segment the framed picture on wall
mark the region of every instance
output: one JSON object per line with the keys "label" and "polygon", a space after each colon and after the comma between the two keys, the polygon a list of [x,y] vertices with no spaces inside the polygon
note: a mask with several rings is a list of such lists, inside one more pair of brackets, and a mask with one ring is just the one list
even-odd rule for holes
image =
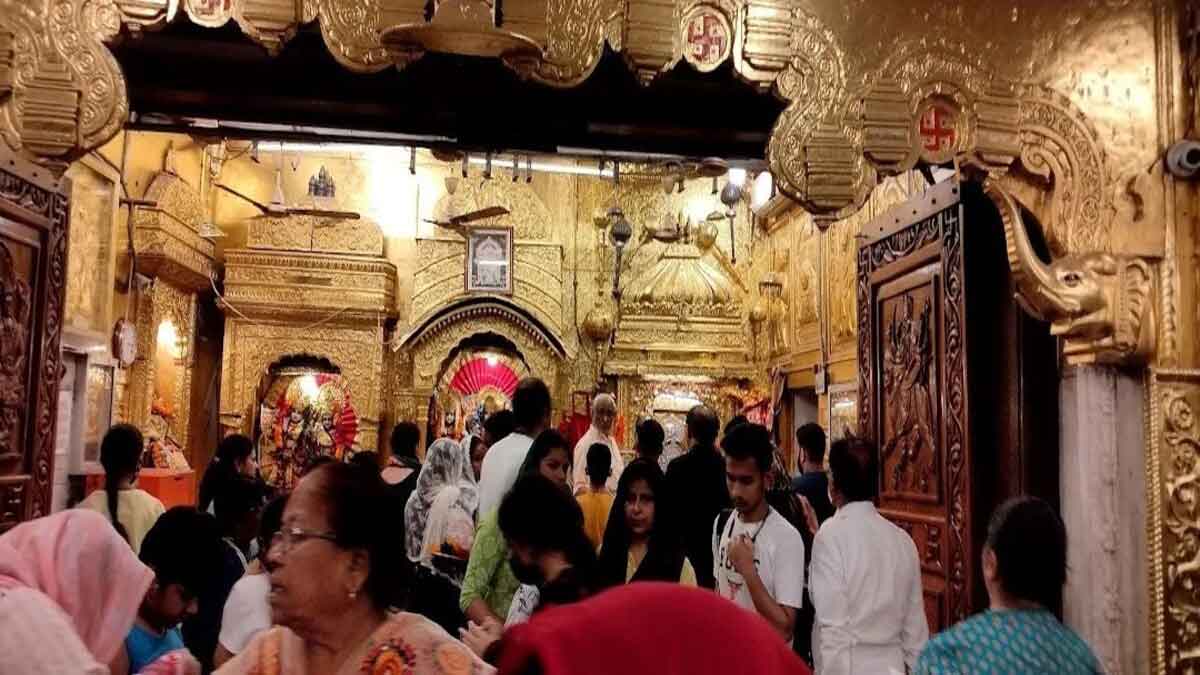
{"label": "framed picture on wall", "polygon": [[98,462],[100,442],[112,423],[114,403],[114,369],[112,365],[92,363],[87,366],[86,387],[86,415],[83,432],[83,462]]}
{"label": "framed picture on wall", "polygon": [[858,434],[857,397],[857,385],[853,383],[830,385],[828,390],[829,402],[828,408],[829,416],[827,431],[827,435],[830,442]]}
{"label": "framed picture on wall", "polygon": [[513,293],[512,266],[513,250],[512,229],[490,227],[471,229],[468,236],[466,266],[466,288],[468,292],[484,292],[508,294]]}

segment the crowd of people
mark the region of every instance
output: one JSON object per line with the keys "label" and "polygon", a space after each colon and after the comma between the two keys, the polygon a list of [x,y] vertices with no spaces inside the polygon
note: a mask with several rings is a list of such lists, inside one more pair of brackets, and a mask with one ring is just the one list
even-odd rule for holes
{"label": "crowd of people", "polygon": [[538,673],[548,675],[739,672],[766,674],[1099,673],[1100,667],[1087,645],[1054,615],[1066,578],[1066,532],[1053,507],[1029,496],[1007,501],[992,514],[980,565],[991,608],[930,639],[916,548],[909,535],[875,510],[878,451],[867,439],[846,438],[828,445],[821,427],[810,423],[796,431],[801,472],[788,475],[769,429],[737,417],[722,426],[716,411],[699,404],[686,416],[687,450],[664,462],[664,427],[650,418],[637,424],[633,458],[626,466],[613,433],[617,402],[606,393],[594,397],[591,428],[573,445],[550,425],[552,396],[543,381],[526,377],[516,386],[511,408],[490,415],[478,436],[435,439],[419,459],[420,430],[408,422],[395,426],[387,456],[362,452],[345,462],[317,462],[289,494],[273,494],[258,478],[250,438],[225,437],[201,482],[198,506],[167,508],[136,486],[143,438],[135,427],[115,425],[101,443],[106,485],[74,509],[19,525],[0,537],[0,672],[7,674],[219,673],[229,675]]}

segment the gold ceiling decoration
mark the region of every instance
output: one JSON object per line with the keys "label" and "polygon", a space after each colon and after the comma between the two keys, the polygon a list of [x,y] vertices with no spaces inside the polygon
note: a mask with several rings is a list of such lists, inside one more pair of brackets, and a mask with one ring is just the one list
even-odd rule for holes
{"label": "gold ceiling decoration", "polygon": [[[825,7],[805,8],[790,0],[506,0],[437,0],[426,17],[427,0],[230,0],[228,15],[252,39],[276,52],[304,22],[317,21],[326,45],[337,60],[352,71],[367,72],[405,65],[429,50],[495,56],[522,75],[551,86],[570,87],[589,77],[607,45],[620,52],[643,84],[682,61],[704,72],[728,61],[741,78],[789,103],[774,127],[767,155],[779,189],[822,217],[819,226],[859,209],[882,176],[903,172],[920,161],[961,160],[997,174],[1018,170],[1051,196],[1050,215],[1044,219],[1055,253],[1107,251],[1116,210],[1102,142],[1079,108],[1046,86],[1014,79],[1017,69],[982,60],[981,51],[950,39],[951,30],[932,35],[898,28],[896,43],[876,63],[847,52],[852,35],[836,35]],[[162,26],[178,4],[173,0],[0,0],[0,138],[29,157],[60,166],[113,136],[128,113],[122,73],[105,46],[125,25],[131,32]]]}

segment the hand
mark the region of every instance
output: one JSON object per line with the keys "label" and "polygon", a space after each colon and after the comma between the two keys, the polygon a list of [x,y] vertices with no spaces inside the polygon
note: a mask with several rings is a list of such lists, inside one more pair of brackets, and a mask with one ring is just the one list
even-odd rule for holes
{"label": "hand", "polygon": [[747,535],[741,534],[731,541],[727,550],[727,556],[736,571],[744,577],[748,577],[751,573],[756,573],[754,561],[754,543]]}
{"label": "hand", "polygon": [[488,618],[481,624],[470,620],[467,628],[459,630],[462,641],[477,655],[482,658],[491,646],[502,637],[504,629],[502,624],[497,620]]}
{"label": "hand", "polygon": [[185,649],[177,649],[163,655],[140,671],[138,675],[199,675],[201,671],[201,664]]}
{"label": "hand", "polygon": [[819,528],[819,521],[814,509],[808,499],[804,495],[799,495],[799,499],[802,506],[803,514],[806,524],[811,535],[815,536]]}

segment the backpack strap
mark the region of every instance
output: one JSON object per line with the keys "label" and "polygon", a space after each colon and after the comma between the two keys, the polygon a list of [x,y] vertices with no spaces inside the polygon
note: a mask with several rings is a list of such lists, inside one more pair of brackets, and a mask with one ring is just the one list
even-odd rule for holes
{"label": "backpack strap", "polygon": [[720,541],[723,535],[724,530],[732,514],[733,509],[722,509],[717,516],[716,525],[714,533],[714,539],[712,548],[719,551],[720,545]]}

